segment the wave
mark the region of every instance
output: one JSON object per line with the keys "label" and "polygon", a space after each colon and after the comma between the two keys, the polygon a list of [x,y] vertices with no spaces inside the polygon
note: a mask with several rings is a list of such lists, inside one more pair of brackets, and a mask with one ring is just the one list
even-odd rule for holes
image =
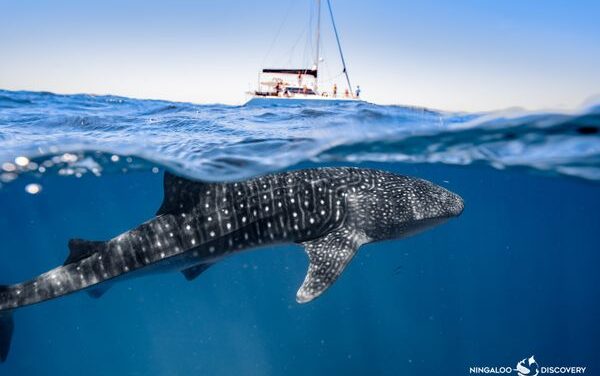
{"label": "wave", "polygon": [[593,181],[600,181],[600,105],[575,113],[508,111],[496,113],[451,113],[411,107],[350,103],[337,106],[312,108],[304,106],[252,107],[180,103],[109,96],[79,95],[58,95],[49,93],[0,91],[0,181],[6,183],[24,174],[98,174],[126,170],[141,170],[163,167],[193,178],[209,180],[238,179],[282,169],[306,161],[324,162],[339,161],[345,162],[438,163],[457,165],[485,164],[499,169],[519,167],[552,175],[573,176]]}

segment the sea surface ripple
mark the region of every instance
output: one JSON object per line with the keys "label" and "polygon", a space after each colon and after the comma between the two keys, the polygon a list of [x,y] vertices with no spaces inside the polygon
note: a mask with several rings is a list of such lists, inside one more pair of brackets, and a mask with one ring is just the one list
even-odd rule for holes
{"label": "sea surface ripple", "polygon": [[572,113],[509,111],[490,113],[455,113],[401,106],[384,106],[366,103],[351,103],[333,106],[246,106],[202,105],[110,96],[80,95],[57,95],[50,92],[0,91],[0,184],[9,182],[24,174],[47,174],[76,175],[124,170],[167,168],[189,177],[211,180],[234,180],[283,169],[304,161],[323,162],[377,162],[436,163],[459,165],[484,164],[500,169],[517,167],[552,175],[566,175],[594,181],[600,180],[600,106],[592,106]]}

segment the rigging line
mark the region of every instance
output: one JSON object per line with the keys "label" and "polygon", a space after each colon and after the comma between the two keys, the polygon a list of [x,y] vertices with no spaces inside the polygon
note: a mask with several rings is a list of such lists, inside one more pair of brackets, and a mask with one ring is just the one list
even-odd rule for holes
{"label": "rigging line", "polygon": [[[311,26],[312,14],[309,13],[309,17],[310,16],[309,20],[308,29],[306,26],[301,29],[301,33],[293,44],[289,51],[287,55],[288,56],[288,60],[287,61],[289,65],[292,65],[292,56],[294,56],[301,39],[303,39],[305,34],[308,35]],[[298,64],[300,62],[295,62],[294,65]],[[303,65],[304,61],[303,61],[302,61],[300,65]],[[306,53],[304,50],[303,54],[305,55]],[[304,49],[306,49],[306,45],[305,44]],[[305,59],[305,56],[303,56],[303,60]]]}
{"label": "rigging line", "polygon": [[293,5],[294,5],[295,1],[294,0],[290,0],[290,2],[287,8],[286,12],[278,29],[275,36],[270,45],[266,54],[261,63],[261,66],[265,66],[264,65],[272,50],[275,44],[278,39],[281,32],[288,18]]}
{"label": "rigging line", "polygon": [[292,57],[301,39],[303,38],[307,31],[306,29],[303,29],[302,33],[301,33],[293,44],[289,49],[287,53],[288,61],[287,59],[288,64],[292,64]]}
{"label": "rigging line", "polygon": [[335,80],[339,77],[343,75],[343,72],[340,73],[334,76],[327,76],[327,78],[321,81],[322,84],[326,84],[330,83],[335,82]]}
{"label": "rigging line", "polygon": [[302,66],[310,67],[310,63],[309,58],[312,58],[312,50],[313,48],[311,30],[313,30],[314,18],[314,10],[311,5],[309,8],[309,18],[307,36],[305,43],[302,60]]}
{"label": "rigging line", "polygon": [[327,0],[327,3],[332,23],[337,43],[342,63],[343,67],[343,71],[346,77],[347,83],[351,94],[353,91],[350,81],[345,61],[340,42],[339,37],[334,19],[334,18],[331,5],[330,0]]}
{"label": "rigging line", "polygon": [[318,72],[320,48],[321,30],[321,1],[317,0],[317,14],[316,39],[315,58],[314,62],[315,68]]}

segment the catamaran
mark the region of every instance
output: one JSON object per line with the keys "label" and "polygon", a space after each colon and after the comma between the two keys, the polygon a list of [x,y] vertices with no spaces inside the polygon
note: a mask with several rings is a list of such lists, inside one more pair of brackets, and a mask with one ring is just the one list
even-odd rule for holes
{"label": "catamaran", "polygon": [[321,0],[316,0],[316,12],[317,18],[315,34],[316,45],[313,66],[309,68],[265,68],[259,73],[258,86],[255,90],[247,92],[251,97],[246,105],[296,104],[331,104],[360,101],[360,88],[353,89],[349,76],[333,14],[330,0],[326,0],[333,28],[345,79],[346,89],[338,91],[337,84],[333,84],[330,91],[320,90],[319,83],[319,71],[321,36]]}

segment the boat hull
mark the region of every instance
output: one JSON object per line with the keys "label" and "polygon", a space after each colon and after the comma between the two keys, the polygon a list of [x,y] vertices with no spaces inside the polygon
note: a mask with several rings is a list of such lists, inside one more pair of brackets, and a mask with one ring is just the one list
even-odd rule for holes
{"label": "boat hull", "polygon": [[245,106],[328,106],[349,103],[362,103],[362,100],[351,98],[328,98],[330,97],[299,98],[295,97],[291,98],[285,97],[260,97],[252,97],[249,101],[245,103]]}

